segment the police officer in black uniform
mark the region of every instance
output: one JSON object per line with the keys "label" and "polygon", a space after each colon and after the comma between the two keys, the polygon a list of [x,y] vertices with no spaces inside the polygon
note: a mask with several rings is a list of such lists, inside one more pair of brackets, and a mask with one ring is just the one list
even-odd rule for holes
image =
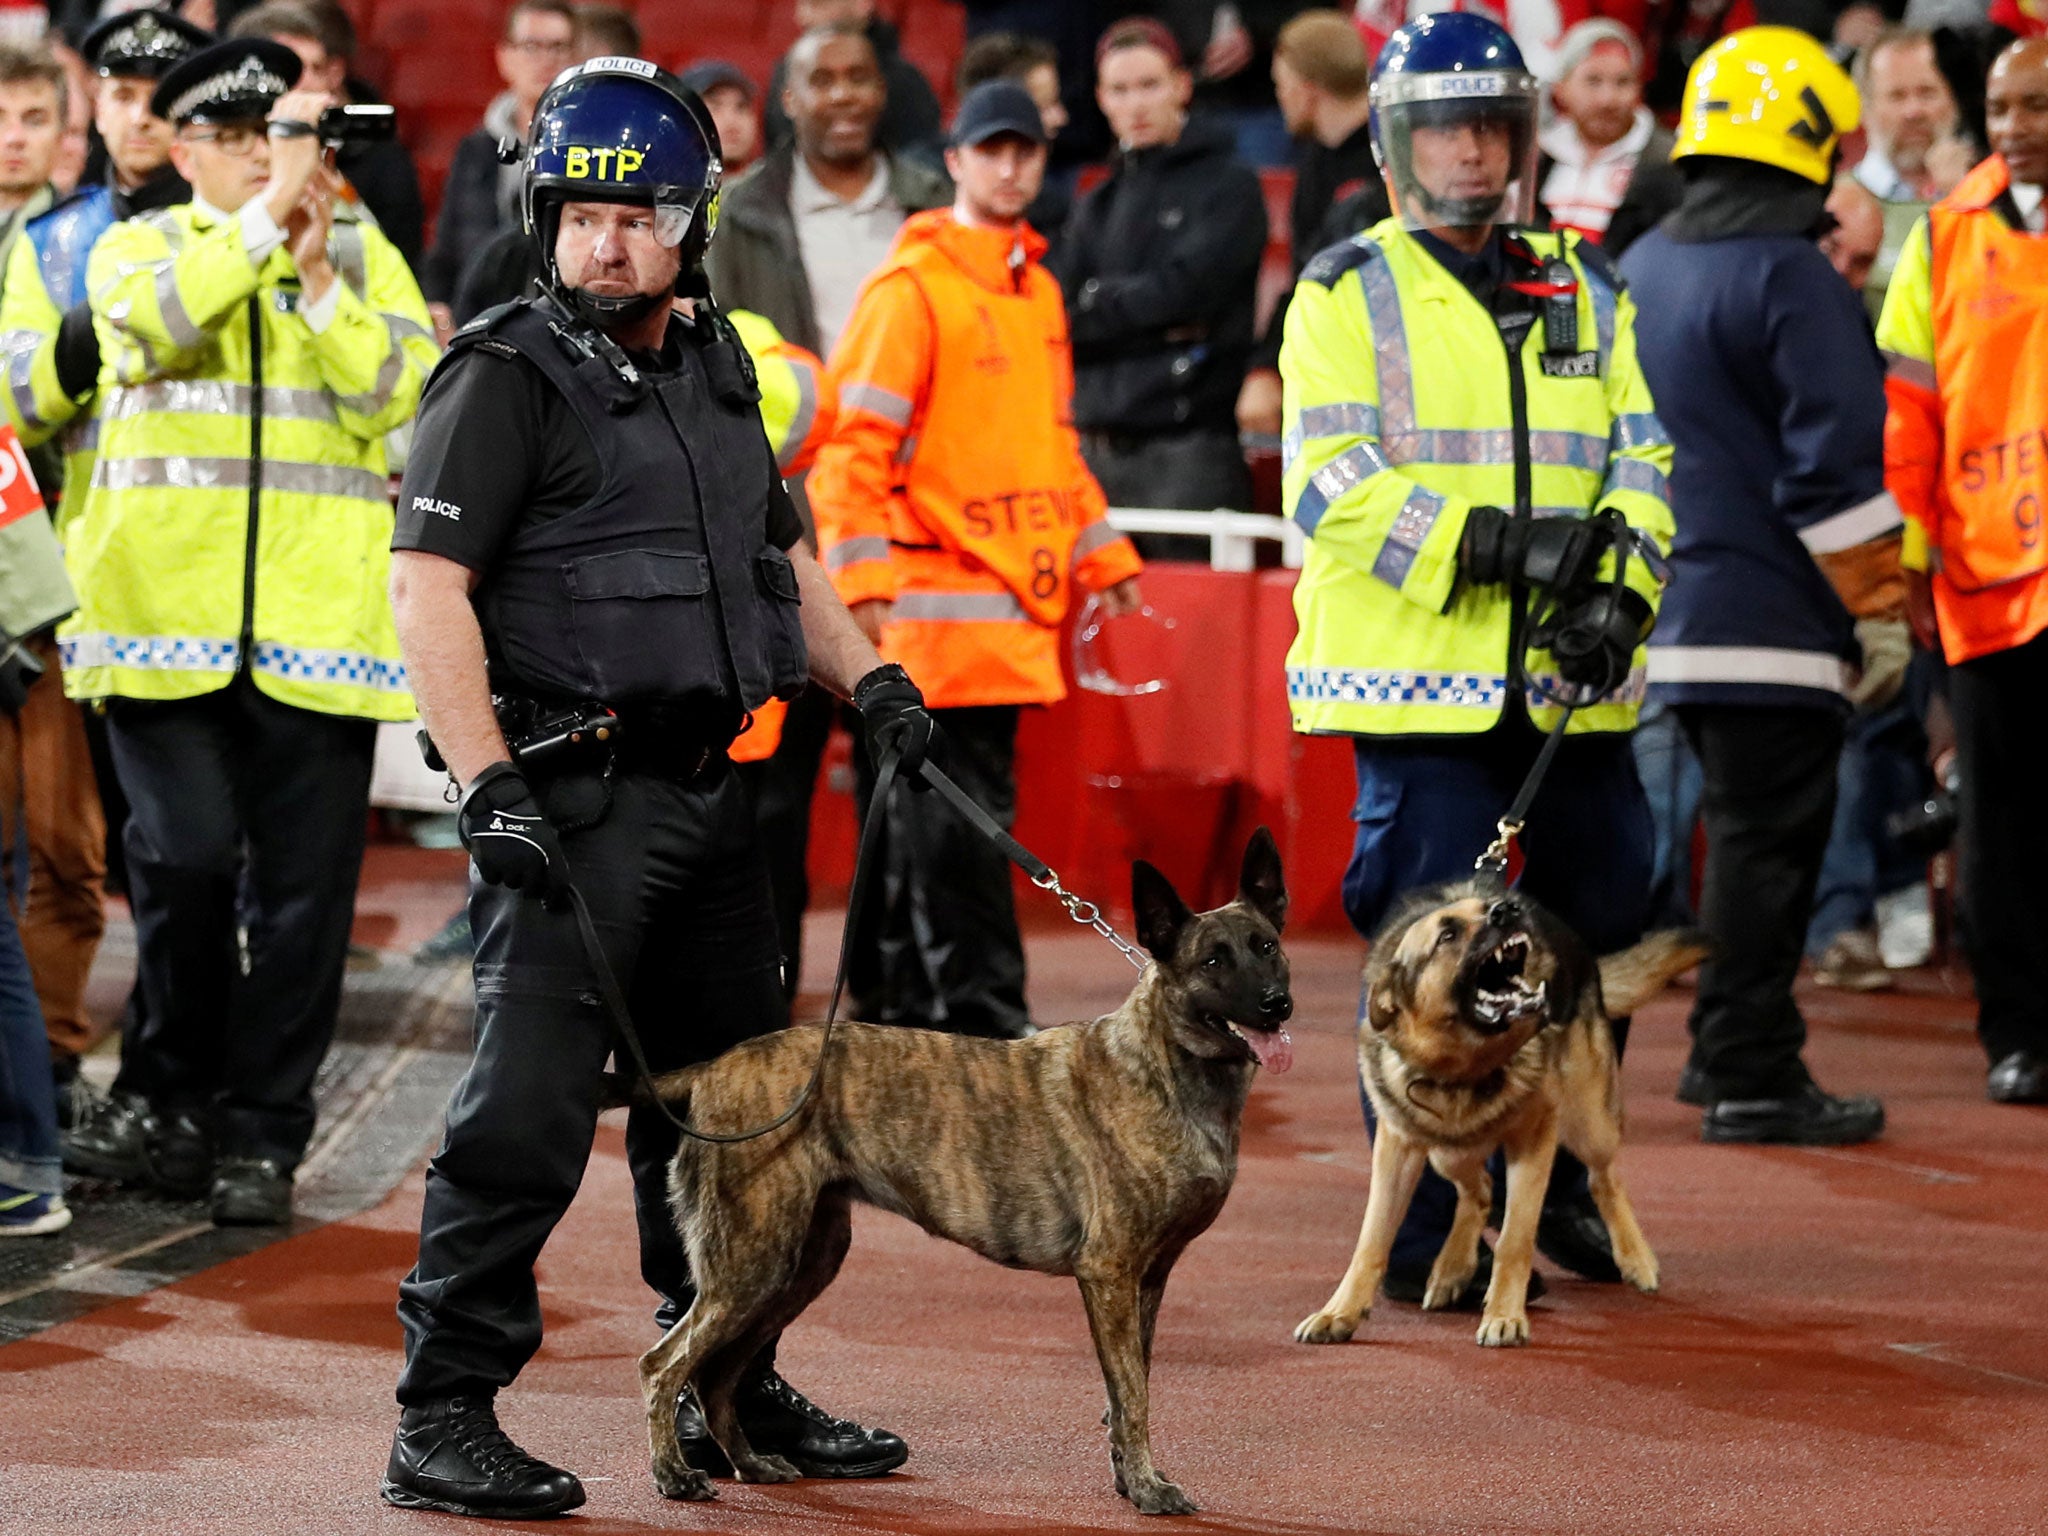
{"label": "police officer in black uniform", "polygon": [[[873,746],[913,773],[932,740],[922,698],[899,667],[883,667],[809,554],[762,428],[747,354],[710,303],[700,264],[715,223],[720,172],[715,131],[699,101],[667,73],[636,59],[596,59],[562,75],[538,104],[524,171],[524,218],[545,269],[545,295],[490,311],[460,333],[426,390],[399,512],[391,585],[404,653],[425,724],[463,793],[458,822],[471,856],[477,1014],[474,1054],[428,1172],[418,1262],[399,1292],[407,1355],[397,1394],[403,1413],[381,1493],[401,1506],[510,1518],[558,1514],[584,1502],[577,1478],[524,1453],[498,1429],[491,1404],[541,1342],[535,1258],[576,1191],[593,1142],[604,1064],[618,1042],[567,891],[580,890],[654,1071],[698,1061],[787,1023],[770,886],[743,789],[725,753],[751,709],[816,679],[860,708]],[[748,1439],[814,1476],[880,1476],[909,1454],[900,1438],[825,1415],[776,1375],[769,1346],[740,1394]],[[694,1291],[665,1198],[677,1131],[653,1109],[635,1109],[627,1124],[643,1268],[665,1329],[686,1311]],[[729,1472],[686,1396],[678,1429],[694,1465]]]}

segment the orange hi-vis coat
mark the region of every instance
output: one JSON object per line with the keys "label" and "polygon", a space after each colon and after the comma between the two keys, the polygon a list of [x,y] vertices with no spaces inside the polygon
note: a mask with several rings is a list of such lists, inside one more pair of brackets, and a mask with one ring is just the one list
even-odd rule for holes
{"label": "orange hi-vis coat", "polygon": [[1058,282],[1039,265],[1046,243],[1026,226],[1013,231],[964,226],[942,209],[907,220],[888,259],[868,278],[829,364],[841,401],[838,425],[818,456],[808,487],[823,562],[843,600],[893,602],[881,647],[884,658],[903,664],[933,707],[1050,703],[1065,696],[1056,632],[1071,603],[1074,582],[1098,591],[1138,574],[1142,565],[1130,542],[1106,523],[1103,493],[1082,460],[1071,420],[1072,356]]}
{"label": "orange hi-vis coat", "polygon": [[1944,651],[1952,663],[2019,646],[2048,628],[2048,236],[2015,230],[1995,207],[2009,186],[2009,172],[1995,155],[1980,165],[1912,231],[1888,291],[1877,337],[1887,359],[1886,481],[1910,524],[1909,553],[1924,544]]}

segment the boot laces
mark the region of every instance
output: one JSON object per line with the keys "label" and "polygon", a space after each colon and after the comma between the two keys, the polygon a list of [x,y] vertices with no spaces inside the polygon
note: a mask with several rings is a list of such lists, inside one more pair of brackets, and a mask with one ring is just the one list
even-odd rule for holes
{"label": "boot laces", "polygon": [[842,1432],[858,1431],[860,1427],[851,1421],[838,1418],[819,1407],[791,1385],[775,1371],[771,1370],[762,1377],[758,1389],[763,1396],[786,1410],[803,1417],[827,1429]]}
{"label": "boot laces", "polygon": [[522,1450],[499,1426],[492,1411],[485,1407],[475,1407],[458,1414],[449,1425],[449,1431],[463,1455],[488,1476],[495,1478],[508,1474],[544,1468],[545,1464]]}

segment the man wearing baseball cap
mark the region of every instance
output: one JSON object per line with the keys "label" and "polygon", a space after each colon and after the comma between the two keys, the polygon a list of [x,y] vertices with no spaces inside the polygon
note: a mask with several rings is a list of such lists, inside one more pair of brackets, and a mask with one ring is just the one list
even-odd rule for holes
{"label": "man wearing baseball cap", "polygon": [[297,88],[301,60],[285,45],[252,37],[194,51],[157,82],[150,110],[173,126],[170,158],[192,187],[191,200],[112,226],[94,248],[86,272],[100,352],[101,436],[85,505],[67,522],[67,552],[81,607],[60,632],[68,693],[105,705],[109,746],[132,811],[125,842],[148,1027],[124,1055],[124,1073],[148,1084],[150,1177],[163,1188],[210,1199],[217,1224],[280,1224],[290,1219],[292,1175],[314,1127],[313,1080],[334,1029],[364,829],[375,722],[414,714],[385,590],[392,526],[384,435],[411,416],[435,354],[423,300],[400,254],[374,227],[350,219],[315,126],[330,97]]}
{"label": "man wearing baseball cap", "polygon": [[[865,287],[832,355],[842,413],[809,481],[822,561],[860,624],[920,687],[947,735],[947,771],[1007,826],[1015,815],[1015,739],[1020,709],[1065,695],[1056,637],[1078,587],[1100,593],[1110,614],[1137,609],[1139,560],[1130,543],[1106,522],[1103,494],[1082,459],[1071,422],[1066,316],[1057,283],[1041,264],[1046,243],[1022,218],[1043,180],[1047,144],[1039,108],[1021,84],[999,79],[974,88],[961,103],[945,159],[957,190],[953,207],[914,215]],[[928,804],[892,824],[886,845],[878,1016],[883,1020],[1002,1038],[1032,1032],[1008,868],[1004,856],[948,809]]]}

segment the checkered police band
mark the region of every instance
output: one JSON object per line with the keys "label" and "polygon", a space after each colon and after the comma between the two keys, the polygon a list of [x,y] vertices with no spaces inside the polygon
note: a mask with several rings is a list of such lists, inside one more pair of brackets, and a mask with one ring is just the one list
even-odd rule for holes
{"label": "checkered police band", "polygon": [[250,55],[233,68],[208,77],[175,97],[166,116],[177,124],[198,116],[229,118],[263,116],[275,100],[289,90],[289,83],[257,58]]}

